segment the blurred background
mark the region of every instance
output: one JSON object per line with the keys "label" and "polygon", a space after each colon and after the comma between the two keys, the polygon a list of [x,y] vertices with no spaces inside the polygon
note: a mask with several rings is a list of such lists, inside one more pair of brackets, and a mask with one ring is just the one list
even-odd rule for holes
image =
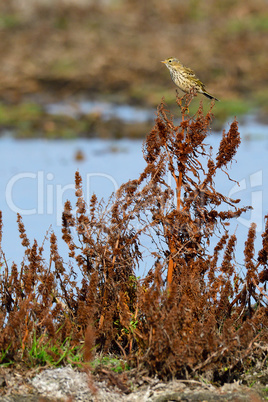
{"label": "blurred background", "polygon": [[[143,3],[132,0],[2,0],[0,4],[0,29],[1,33],[0,52],[1,57],[0,70],[0,127],[14,127],[20,137],[41,135],[53,137],[92,136],[120,136],[143,137],[145,132],[139,128],[127,132],[115,125],[109,130],[103,125],[101,133],[95,132],[101,124],[98,119],[106,105],[89,105],[80,113],[81,105],[76,103],[77,99],[101,101],[139,106],[156,107],[163,96],[168,104],[174,104],[174,85],[170,79],[168,70],[159,62],[168,57],[176,57],[185,65],[191,67],[206,85],[208,90],[221,100],[214,112],[222,124],[229,116],[258,112],[262,119],[266,118],[268,107],[268,77],[267,70],[268,38],[268,4],[266,0],[227,0],[220,2],[213,0],[149,0]],[[80,122],[54,118],[49,120],[45,104],[64,100],[75,102],[73,114],[65,110],[72,118],[77,112]]]}
{"label": "blurred background", "polygon": [[[226,0],[222,2],[211,0],[148,0],[143,2],[134,0],[0,0],[0,135],[0,188],[5,197],[0,206],[4,213],[6,232],[16,220],[16,212],[21,212],[30,236],[36,237],[42,226],[41,240],[52,222],[52,227],[59,226],[57,214],[61,211],[64,196],[72,198],[71,190],[75,169],[79,169],[82,174],[111,175],[114,181],[103,182],[104,176],[89,189],[90,193],[99,192],[101,196],[107,196],[121,183],[138,175],[143,167],[141,143],[134,146],[131,141],[143,138],[152,127],[156,108],[163,98],[173,112],[178,113],[175,101],[175,87],[166,68],[160,61],[169,57],[176,57],[185,65],[193,69],[206,86],[207,90],[219,99],[213,110],[215,117],[212,127],[214,133],[219,132],[237,116],[243,139],[241,158],[246,162],[243,172],[238,167],[235,180],[246,180],[247,204],[252,202],[252,175],[261,170],[263,179],[255,185],[262,187],[266,180],[265,161],[267,149],[268,76],[267,72],[268,36],[268,2],[264,0]],[[262,204],[259,208],[261,227],[263,227],[263,217],[268,209],[268,197],[262,196]],[[205,109],[210,107],[210,101],[198,95],[192,107],[197,108],[201,98]],[[54,195],[58,186],[67,186],[60,200]],[[8,248],[16,229],[4,239]],[[16,255],[13,243],[10,254]],[[232,191],[232,182],[225,191]],[[216,134],[210,140],[217,143]],[[23,143],[15,142],[14,138],[21,139]],[[38,211],[26,214],[25,210]],[[259,141],[251,148],[253,141]]]}

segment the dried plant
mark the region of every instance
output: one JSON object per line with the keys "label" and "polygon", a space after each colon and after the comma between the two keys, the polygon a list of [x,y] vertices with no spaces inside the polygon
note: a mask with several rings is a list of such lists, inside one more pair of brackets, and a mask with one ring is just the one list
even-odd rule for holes
{"label": "dried plant", "polygon": [[[38,247],[36,241],[30,246],[20,215],[18,217],[19,231],[25,251],[25,256],[20,268],[13,264],[10,271],[2,253],[1,310],[1,327],[0,344],[1,350],[9,349],[10,356],[18,358],[18,349],[26,359],[33,332],[40,336],[43,332],[52,339],[55,335],[63,341],[69,336],[72,347],[85,338],[84,355],[86,362],[93,357],[93,349],[121,353],[133,365],[146,367],[150,373],[164,377],[177,376],[185,377],[210,370],[218,378],[232,379],[234,374],[266,352],[255,346],[267,340],[267,303],[266,282],[268,278],[267,258],[268,252],[268,216],[263,236],[263,244],[256,261],[254,252],[255,225],[251,226],[245,246],[245,279],[238,274],[235,259],[236,235],[228,233],[228,223],[249,208],[238,206],[239,200],[230,199],[215,189],[214,180],[219,170],[226,172],[226,180],[230,179],[227,170],[237,151],[240,141],[237,120],[232,123],[228,132],[224,132],[215,160],[209,146],[205,144],[212,118],[212,106],[205,115],[201,104],[195,116],[190,116],[189,106],[194,93],[176,99],[183,119],[176,125],[163,102],[159,106],[155,125],[144,142],[143,150],[146,167],[139,177],[122,185],[106,205],[93,194],[89,206],[84,202],[82,179],[77,171],[75,178],[77,203],[74,210],[68,200],[64,207],[62,229],[63,238],[69,249],[70,260],[67,266],[59,254],[55,234],[50,233],[50,260],[47,266],[42,256],[44,246]],[[142,280],[137,278],[137,269],[143,269],[145,250],[151,254],[152,265]],[[220,239],[212,252],[209,247],[211,240],[217,234]],[[82,274],[81,284],[76,279],[77,268]]]}

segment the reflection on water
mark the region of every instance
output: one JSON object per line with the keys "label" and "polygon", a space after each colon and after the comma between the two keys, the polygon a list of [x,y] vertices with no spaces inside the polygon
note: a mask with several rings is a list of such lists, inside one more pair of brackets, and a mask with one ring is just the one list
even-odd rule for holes
{"label": "reflection on water", "polygon": [[[74,118],[78,118],[82,115],[92,115],[99,116],[102,120],[107,121],[113,119],[117,119],[129,124],[150,122],[154,121],[156,114],[155,109],[137,107],[129,105],[89,100],[84,100],[82,101],[62,102],[46,104],[45,108],[46,112],[53,115],[63,115],[70,116]],[[267,126],[257,122],[257,115],[242,116],[243,124],[239,124],[241,134],[245,140],[261,140],[267,138],[268,132]],[[227,123],[225,129],[229,129],[229,123]],[[176,124],[179,124],[179,120],[176,118]],[[232,121],[231,117],[228,122]]]}
{"label": "reflection on water", "polygon": [[[21,260],[23,251],[20,241],[16,221],[16,212],[22,215],[27,234],[32,243],[34,238],[41,244],[47,231],[51,225],[58,238],[60,251],[65,261],[68,261],[68,251],[61,239],[61,216],[65,200],[69,199],[74,207],[75,203],[74,175],[77,168],[83,179],[83,185],[86,201],[95,193],[106,200],[124,182],[138,177],[146,165],[142,153],[142,141],[122,140],[118,141],[96,140],[53,141],[43,140],[35,140],[21,141],[8,138],[0,138],[0,145],[1,154],[0,163],[0,181],[1,203],[0,208],[3,213],[3,248],[9,262],[15,261],[19,264]],[[241,199],[241,205],[252,205],[254,209],[233,221],[230,227],[230,232],[235,232],[238,238],[237,251],[237,261],[243,262],[243,250],[248,228],[253,219],[258,225],[258,237],[256,245],[256,251],[261,247],[261,233],[264,229],[264,217],[268,210],[268,137],[267,127],[254,125],[249,117],[248,125],[240,126],[242,142],[235,159],[228,171],[230,176],[240,182],[240,187],[228,180],[226,174],[222,173],[216,179],[216,189],[226,195]],[[216,155],[221,137],[212,133],[205,142],[213,147]],[[150,263],[145,258],[140,274],[149,269]],[[78,151],[82,153],[83,157],[77,157]],[[214,238],[212,247],[218,239]]]}
{"label": "reflection on water", "polygon": [[60,115],[58,114],[67,115],[76,118],[83,114],[92,114],[100,116],[100,118],[107,121],[108,120],[116,118],[126,123],[143,123],[149,121],[153,121],[155,117],[155,109],[150,109],[140,108],[128,105],[123,105],[112,103],[97,101],[90,101],[88,100],[86,101],[67,103],[62,102],[58,103],[53,103],[46,106],[46,110],[49,114]]}

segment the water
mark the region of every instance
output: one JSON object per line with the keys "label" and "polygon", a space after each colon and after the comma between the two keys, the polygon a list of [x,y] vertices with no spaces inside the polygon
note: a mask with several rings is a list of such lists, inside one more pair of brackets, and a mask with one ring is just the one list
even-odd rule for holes
{"label": "water", "polygon": [[121,120],[126,123],[143,123],[149,121],[153,121],[155,117],[155,109],[150,109],[140,108],[129,105],[125,105],[106,102],[96,101],[88,101],[72,102],[66,102],[52,103],[47,105],[45,109],[47,113],[54,115],[67,115],[76,118],[80,115],[84,115],[91,114],[98,115],[102,120],[106,121],[115,118]]}
{"label": "water", "polygon": [[[69,199],[75,206],[74,183],[74,174],[77,169],[82,176],[86,202],[90,199],[93,192],[107,200],[112,192],[116,191],[119,186],[130,179],[137,178],[146,165],[142,154],[142,141],[123,140],[117,141],[95,140],[52,141],[46,140],[15,140],[11,138],[0,138],[0,186],[1,198],[0,208],[3,214],[3,249],[9,264],[13,261],[20,265],[23,253],[16,222],[18,211],[22,216],[28,237],[32,243],[35,238],[40,246],[47,231],[52,227],[58,237],[60,253],[67,263],[69,251],[61,239],[61,216],[65,200]],[[254,220],[257,224],[257,233],[256,250],[261,247],[261,233],[264,229],[264,217],[268,210],[268,130],[266,126],[257,125],[250,117],[245,125],[240,127],[242,142],[234,162],[228,172],[231,177],[240,182],[240,188],[223,173],[217,176],[216,183],[217,190],[234,198],[241,198],[241,205],[252,205],[254,209],[231,223],[230,231],[235,232],[238,238],[237,251],[237,261],[243,263],[243,250],[249,225]],[[212,133],[205,142],[211,144],[216,153],[221,137]],[[140,274],[146,272],[150,266],[150,261],[145,259]],[[74,158],[77,151],[81,151],[84,156],[83,160],[79,161]],[[49,247],[47,243],[45,256],[49,256]]]}

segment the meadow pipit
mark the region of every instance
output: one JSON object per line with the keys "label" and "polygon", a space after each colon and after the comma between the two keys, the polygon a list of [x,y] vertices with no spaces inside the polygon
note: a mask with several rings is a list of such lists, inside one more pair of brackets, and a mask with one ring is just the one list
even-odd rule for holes
{"label": "meadow pipit", "polygon": [[219,100],[205,90],[205,85],[196,77],[194,72],[189,68],[183,66],[178,59],[174,58],[169,58],[161,62],[167,65],[165,66],[169,69],[171,77],[176,86],[178,86],[183,92],[188,93],[192,91],[196,91],[196,92],[204,95],[210,99],[214,99],[217,101]]}

